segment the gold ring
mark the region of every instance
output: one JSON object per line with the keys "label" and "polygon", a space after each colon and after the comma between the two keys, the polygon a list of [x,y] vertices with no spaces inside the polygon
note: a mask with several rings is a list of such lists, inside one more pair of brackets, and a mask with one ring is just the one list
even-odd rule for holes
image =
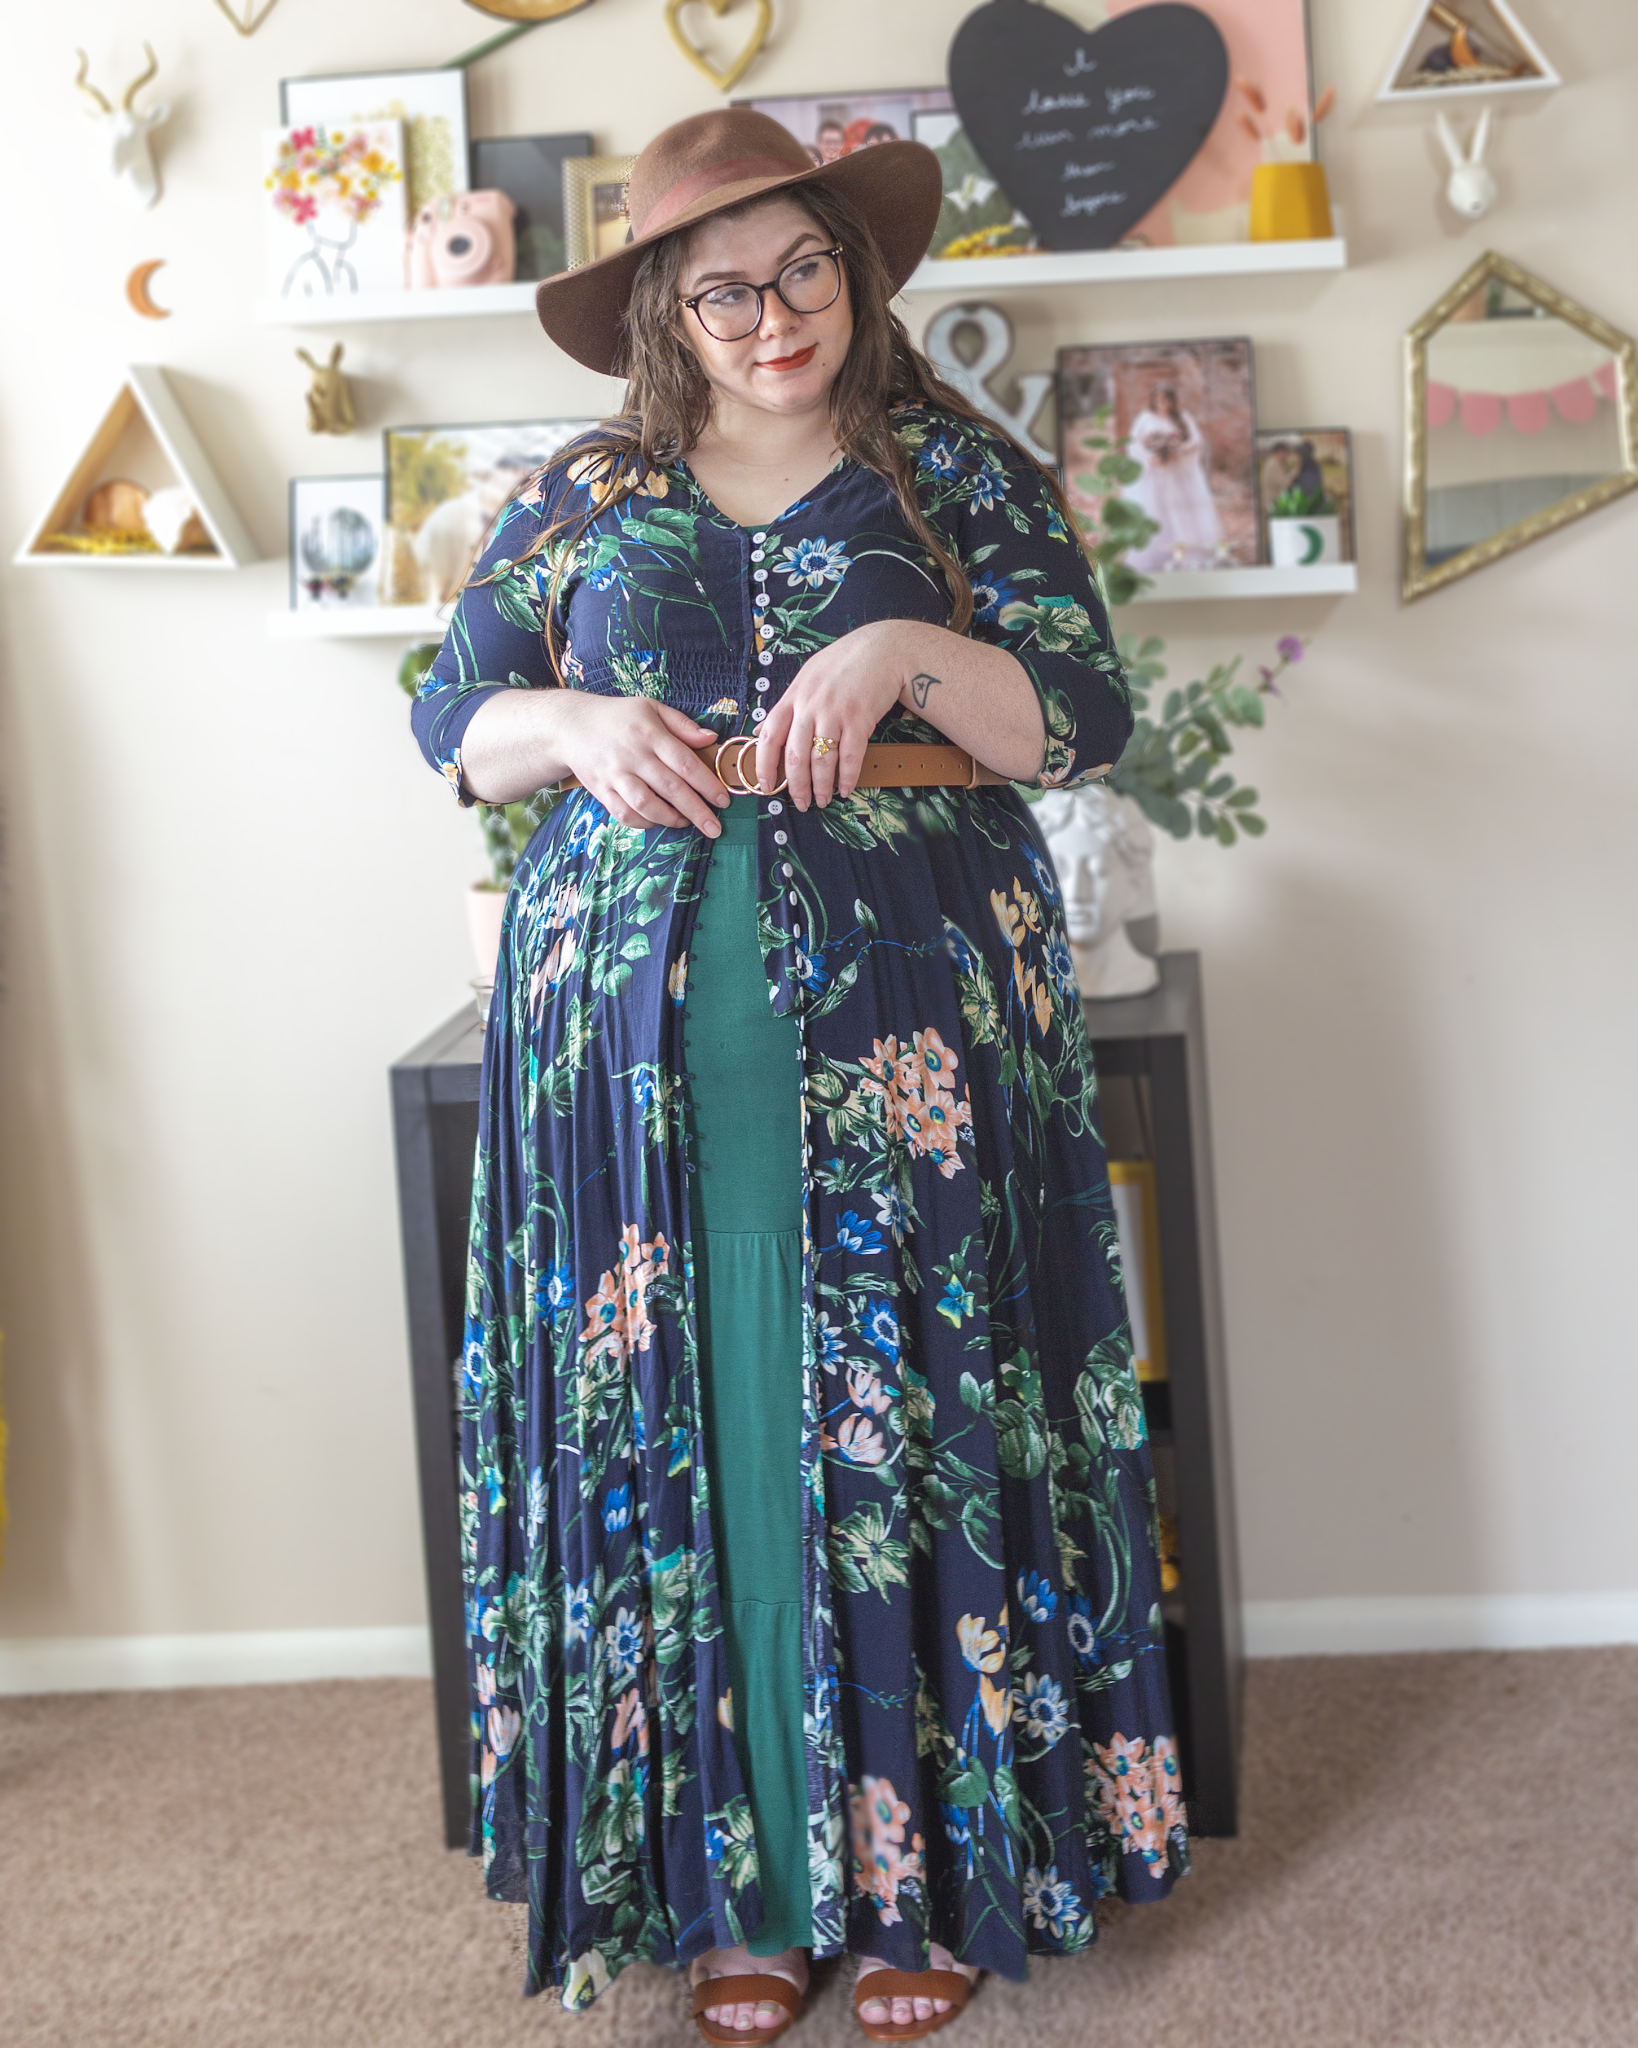
{"label": "gold ring", "polygon": [[815,734],[812,739],[811,746],[812,753],[819,757],[824,757],[834,750],[838,743],[834,738]]}

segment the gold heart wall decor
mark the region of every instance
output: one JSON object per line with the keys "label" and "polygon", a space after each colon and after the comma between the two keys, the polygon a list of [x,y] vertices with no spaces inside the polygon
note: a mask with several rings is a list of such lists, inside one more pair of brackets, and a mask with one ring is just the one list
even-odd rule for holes
{"label": "gold heart wall decor", "polygon": [[241,36],[249,37],[255,33],[277,4],[277,0],[265,0],[258,10],[254,0],[238,0],[237,7],[232,0],[216,0],[216,5]]}
{"label": "gold heart wall decor", "polygon": [[736,84],[765,45],[773,23],[772,0],[755,0],[756,22],[744,47],[725,69],[720,69],[690,38],[682,25],[681,17],[685,7],[695,4],[704,5],[719,19],[735,4],[735,0],[666,0],[666,21],[673,39],[683,53],[721,92],[726,93]]}

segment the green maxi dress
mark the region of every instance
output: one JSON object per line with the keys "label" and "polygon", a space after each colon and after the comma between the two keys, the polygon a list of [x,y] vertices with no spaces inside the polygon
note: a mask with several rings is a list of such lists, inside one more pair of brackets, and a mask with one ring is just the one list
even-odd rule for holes
{"label": "green maxi dress", "polygon": [[802,1223],[803,1196],[799,1029],[794,1015],[774,1016],[757,933],[757,804],[738,797],[723,811],[696,923],[688,971],[684,1030],[693,1171],[690,1184],[704,1429],[714,1483],[711,1504],[731,1692],[727,1708],[751,1806],[765,1913],[750,1952],[763,1957],[812,1944],[801,1645]]}

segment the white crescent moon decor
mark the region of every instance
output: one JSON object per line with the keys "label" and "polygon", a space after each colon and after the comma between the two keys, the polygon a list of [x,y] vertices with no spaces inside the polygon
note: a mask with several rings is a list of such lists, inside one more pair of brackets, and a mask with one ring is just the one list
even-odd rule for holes
{"label": "white crescent moon decor", "polygon": [[133,311],[145,318],[157,320],[171,317],[171,310],[158,305],[152,300],[149,289],[150,280],[155,272],[168,260],[161,258],[142,261],[133,267],[125,282],[125,295]]}
{"label": "white crescent moon decor", "polygon": [[241,36],[251,37],[267,18],[278,0],[264,0],[258,10],[254,0],[239,0],[237,5],[231,0],[216,0],[216,5]]}
{"label": "white crescent moon decor", "polygon": [[666,0],[665,17],[669,31],[678,48],[699,71],[722,93],[730,92],[763,48],[772,29],[773,15],[771,0],[754,0],[757,18],[741,51],[726,67],[721,68],[696,45],[682,25],[681,17],[685,7],[696,4],[707,7],[720,20],[734,4],[734,0]]}

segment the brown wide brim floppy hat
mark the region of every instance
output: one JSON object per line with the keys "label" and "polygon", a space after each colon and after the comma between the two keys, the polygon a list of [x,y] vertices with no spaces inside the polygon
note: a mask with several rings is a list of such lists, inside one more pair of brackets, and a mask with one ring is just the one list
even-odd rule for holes
{"label": "brown wide brim floppy hat", "polygon": [[644,251],[664,237],[763,194],[820,186],[842,192],[861,210],[873,233],[896,291],[909,279],[931,243],[942,201],[942,176],[937,156],[921,143],[898,141],[862,148],[829,164],[814,166],[805,147],[774,119],[748,108],[731,108],[691,117],[668,128],[647,145],[634,165],[628,188],[629,241],[620,251],[545,280],[536,289],[537,314],[547,334],[572,358],[599,372],[616,375],[623,348],[623,319]]}

